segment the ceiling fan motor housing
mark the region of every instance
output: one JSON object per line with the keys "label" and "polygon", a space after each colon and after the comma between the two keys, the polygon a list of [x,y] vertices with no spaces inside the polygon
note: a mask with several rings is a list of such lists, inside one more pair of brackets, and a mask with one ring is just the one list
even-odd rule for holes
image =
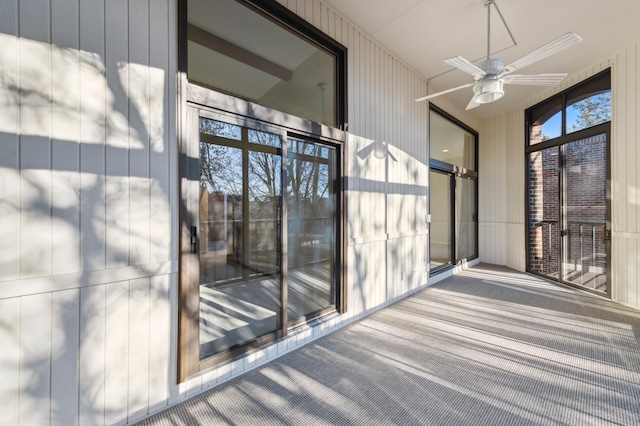
{"label": "ceiling fan motor housing", "polygon": [[499,72],[504,68],[504,60],[497,58],[490,58],[480,64],[479,67],[487,74],[479,79],[473,88],[474,96],[474,101],[478,104],[483,104],[492,102],[501,98],[504,96],[503,81],[499,76]]}
{"label": "ceiling fan motor housing", "polygon": [[478,66],[488,75],[495,75],[504,68],[504,61],[499,58],[489,58],[483,62]]}

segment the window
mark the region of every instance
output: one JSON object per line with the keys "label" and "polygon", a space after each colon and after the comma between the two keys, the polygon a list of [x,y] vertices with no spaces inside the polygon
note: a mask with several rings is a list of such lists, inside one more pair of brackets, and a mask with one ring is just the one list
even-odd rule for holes
{"label": "window", "polygon": [[462,168],[469,170],[476,170],[476,135],[462,127],[455,124],[437,112],[432,112],[430,115],[430,153],[431,159],[436,160]]}
{"label": "window", "polygon": [[188,0],[187,46],[188,63],[187,72],[189,81],[268,107],[316,122],[336,127],[345,122],[343,113],[344,97],[344,48],[328,39],[313,28],[300,23],[298,18],[284,25],[273,14],[283,17],[291,17],[289,11],[270,2],[262,1]]}
{"label": "window", "polygon": [[606,71],[587,81],[531,108],[527,112],[527,142],[530,146],[565,136],[569,134],[589,128],[611,121],[611,105],[610,72]]}
{"label": "window", "polygon": [[430,269],[435,272],[444,270],[451,266],[477,257],[477,156],[477,134],[435,107],[430,106],[430,178],[429,182],[430,206]]}
{"label": "window", "polygon": [[345,310],[342,268],[344,241],[341,176],[343,132],[335,127],[345,122],[344,75],[346,50],[273,1],[188,0],[181,3],[181,53],[183,116],[180,144],[181,214],[179,375],[181,382],[205,369],[284,336],[293,327],[328,313]]}

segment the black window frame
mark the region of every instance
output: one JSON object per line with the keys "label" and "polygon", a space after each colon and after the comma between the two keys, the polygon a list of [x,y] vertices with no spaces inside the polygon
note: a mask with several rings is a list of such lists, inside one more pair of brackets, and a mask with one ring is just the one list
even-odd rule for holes
{"label": "black window frame", "polygon": [[[525,110],[525,153],[528,154],[532,152],[563,144],[571,140],[575,139],[575,134],[579,133],[586,135],[598,132],[597,127],[606,125],[612,121],[605,122],[572,132],[567,132],[566,126],[567,118],[566,119],[569,96],[573,92],[580,92],[592,86],[597,86],[601,81],[606,80],[611,84],[611,69],[608,68],[576,84],[551,97],[544,100],[530,107]],[[546,104],[551,105],[557,104],[560,100],[561,124],[561,132],[560,136],[548,139],[531,145],[531,131],[533,125],[531,115],[533,111],[538,109]],[[609,91],[611,87],[609,83]]]}
{"label": "black window frame", "polygon": [[[243,5],[290,32],[312,44],[318,48],[335,57],[335,71],[336,75],[335,96],[335,118],[338,128],[346,131],[348,127],[347,70],[347,48],[299,16],[273,0],[233,0]],[[187,44],[188,36],[187,0],[179,0],[178,5],[178,72],[186,76],[188,67]]]}
{"label": "black window frame", "polygon": [[[445,111],[430,103],[429,106],[429,114],[435,113],[473,135],[475,147],[474,170],[470,170],[460,166],[433,159],[429,152],[429,169],[441,173],[449,175],[451,182],[451,186],[450,190],[451,196],[451,239],[452,243],[451,250],[451,262],[430,270],[430,275],[434,275],[448,270],[464,263],[478,258],[479,254],[479,202],[478,198],[479,180],[478,182],[479,174],[478,170],[479,160],[478,150],[479,144],[479,133],[464,123]],[[455,199],[457,178],[466,178],[474,181],[475,187],[475,203],[473,217],[476,224],[475,233],[475,255],[469,258],[456,259],[456,248],[457,242],[455,225],[456,209],[456,203]],[[429,150],[431,147],[431,137],[429,134]],[[431,213],[431,201],[429,201],[429,207]],[[428,241],[431,242],[431,234]]]}
{"label": "black window frame", "polygon": [[[601,292],[561,280],[560,275],[556,278],[532,270],[531,261],[530,229],[531,225],[530,215],[531,205],[529,194],[530,154],[536,152],[557,147],[560,157],[559,167],[562,171],[565,162],[562,158],[562,147],[571,142],[601,134],[607,134],[607,144],[606,153],[607,157],[606,174],[605,178],[607,183],[606,194],[607,200],[605,227],[609,232],[612,228],[611,199],[611,171],[612,167],[611,156],[611,130],[613,118],[613,99],[611,104],[612,112],[611,120],[575,131],[567,132],[566,125],[567,121],[566,117],[569,97],[573,92],[588,93],[589,86],[597,87],[605,80],[611,92],[612,80],[612,69],[608,68],[528,108],[524,112],[525,123],[524,156],[524,201],[525,205],[524,220],[525,268],[526,272],[543,277],[558,283],[564,285],[602,296],[611,297],[612,292],[611,267],[611,247],[608,248],[606,261],[608,266],[607,277],[608,284],[606,293]],[[551,105],[557,104],[559,99],[560,104],[561,120],[561,135],[532,145],[531,140],[532,121],[531,112],[546,104]],[[558,210],[562,210],[563,204],[561,195],[559,190],[558,201]],[[558,243],[557,254],[559,263],[560,259],[561,244]],[[563,185],[561,172],[558,185]],[[609,239],[606,244],[611,244]]]}

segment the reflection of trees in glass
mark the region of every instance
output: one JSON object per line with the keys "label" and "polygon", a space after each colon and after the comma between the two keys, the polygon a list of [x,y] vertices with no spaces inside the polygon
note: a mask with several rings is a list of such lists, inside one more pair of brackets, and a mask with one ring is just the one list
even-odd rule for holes
{"label": "reflection of trees in glass", "polygon": [[241,152],[239,149],[201,142],[200,145],[200,185],[205,188],[210,192],[221,192],[238,195],[242,194],[242,163]]}
{"label": "reflection of trees in glass", "polygon": [[288,167],[288,180],[287,185],[289,193],[295,198],[300,200],[304,199],[312,201],[312,204],[317,204],[317,199],[328,197],[328,167],[320,158],[328,158],[328,148],[310,144],[299,141],[289,141],[290,157]]}
{"label": "reflection of trees in glass", "polygon": [[241,140],[241,135],[242,131],[240,126],[234,125],[213,120],[205,118],[200,118],[200,132],[211,135],[222,137],[228,139],[237,140]]}
{"label": "reflection of trees in glass", "polygon": [[289,208],[289,226],[290,236],[300,239],[294,245],[302,244],[300,238],[304,235],[330,235],[331,224],[326,222],[332,217],[333,207],[333,202],[330,185],[329,148],[290,139],[288,149],[288,163],[287,188]]}
{"label": "reflection of trees in glass", "polygon": [[576,131],[609,121],[611,120],[611,92],[607,91],[587,98],[570,105],[572,109],[576,110],[578,114],[574,121],[570,126],[568,123],[568,128],[572,131]]}
{"label": "reflection of trees in glass", "polygon": [[[267,202],[275,199],[275,197],[280,195],[281,179],[281,158],[279,154],[255,151],[251,151],[249,157],[249,189],[250,199],[260,201]],[[249,142],[278,148],[281,146],[280,137],[270,133],[252,130],[249,130],[248,134]]]}
{"label": "reflection of trees in glass", "polygon": [[[210,192],[218,191],[230,194],[242,194],[242,161],[240,149],[200,142],[200,185],[205,188]],[[205,118],[200,118],[200,132],[211,135],[227,139],[237,140],[241,140],[241,127]]]}
{"label": "reflection of trees in glass", "polygon": [[266,198],[272,198],[280,193],[279,189],[280,185],[281,165],[280,157],[269,153],[251,152],[249,158],[249,186],[250,198],[253,200],[263,200]]}

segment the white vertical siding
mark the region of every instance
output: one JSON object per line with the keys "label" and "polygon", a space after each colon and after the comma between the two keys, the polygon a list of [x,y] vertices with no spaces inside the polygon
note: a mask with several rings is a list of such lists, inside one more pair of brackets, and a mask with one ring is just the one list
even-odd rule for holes
{"label": "white vertical siding", "polygon": [[168,403],[171,388],[175,388],[177,252],[177,149],[175,141],[176,4],[174,0],[143,1],[111,0],[13,0],[0,2],[0,217],[0,424],[124,424]]}
{"label": "white vertical siding", "polygon": [[129,334],[130,314],[129,310],[130,290],[129,281],[109,284],[105,290],[105,329],[110,331],[105,335],[104,397],[105,401],[105,424],[115,424],[126,421],[127,417],[129,362],[130,349],[129,340]]}
{"label": "white vertical siding", "polygon": [[104,0],[89,0],[80,2],[80,46],[81,56],[79,85],[80,89],[80,140],[78,141],[80,148],[80,228],[75,230],[81,237],[81,270],[96,270],[105,268],[105,254],[106,250],[105,237],[105,161],[106,96],[107,86],[104,74],[104,48],[105,44],[104,17]]}
{"label": "white vertical siding", "polygon": [[20,357],[21,363],[19,387],[19,422],[26,424],[47,424],[50,415],[51,403],[50,397],[51,376],[49,370],[51,359],[51,301],[51,294],[40,294],[22,298],[19,321],[20,325]]}
{"label": "white vertical siding", "polygon": [[[49,3],[35,0],[21,1],[19,15],[20,41],[18,51],[20,75],[19,83],[25,90],[20,92],[20,166],[21,172],[20,201],[21,210],[20,219],[20,255],[21,275],[31,277],[48,275],[51,271],[52,252],[51,247],[51,139],[51,105],[41,101],[42,97],[49,99],[51,90],[51,60]],[[28,73],[23,70],[31,70],[37,67],[39,72]],[[41,241],[35,248],[33,241]]]}
{"label": "white vertical siding", "polygon": [[153,0],[149,10],[149,34],[149,117],[148,121],[149,137],[149,216],[148,243],[150,244],[149,261],[153,263],[171,259],[172,234],[171,229],[171,211],[168,205],[169,194],[171,193],[171,176],[170,147],[175,144],[165,144],[171,134],[169,124],[176,117],[169,114],[175,89],[170,93],[170,82],[174,80],[170,72],[170,62],[175,61],[171,47],[176,47],[170,44],[171,35],[168,19],[171,9],[169,0]]}
{"label": "white vertical siding", "polygon": [[[108,224],[105,237],[106,243],[105,259],[107,267],[121,267],[129,264],[130,203],[129,164],[129,88],[128,69],[120,65],[126,63],[128,55],[128,31],[120,31],[108,31],[105,40],[105,73],[107,81],[112,82],[107,100],[109,110],[109,120],[106,130],[106,170],[105,195],[108,200],[105,211],[105,219]],[[128,11],[127,0],[110,0],[105,3],[105,24],[107,28],[124,29],[128,27]]]}
{"label": "white vertical siding", "polygon": [[640,41],[618,52],[611,58],[612,72],[612,96],[613,106],[611,155],[612,159],[612,171],[611,175],[612,187],[612,292],[613,298],[631,306],[640,307],[640,175],[637,168],[640,163],[640,64]]}
{"label": "white vertical siding", "polygon": [[51,41],[53,45],[63,49],[52,49],[51,68],[52,85],[51,89],[52,147],[51,173],[52,179],[52,274],[58,274],[76,272],[80,270],[80,240],[78,232],[69,232],[70,229],[78,229],[80,225],[79,197],[80,183],[79,169],[80,165],[80,152],[78,144],[68,142],[79,139],[80,125],[79,121],[80,97],[77,90],[69,90],[69,87],[77,86],[79,79],[79,9],[78,2],[73,0],[51,0]]}
{"label": "white vertical siding", "polygon": [[20,358],[20,330],[18,326],[20,315],[20,298],[0,300],[0,347],[2,347],[0,354],[0,394],[1,405],[0,416],[0,424],[12,425],[18,423],[19,396]]}
{"label": "white vertical siding", "polygon": [[17,0],[0,2],[0,43],[2,47],[0,51],[0,72],[7,84],[0,86],[0,104],[2,110],[0,116],[0,166],[2,170],[2,179],[0,179],[0,193],[2,197],[0,204],[0,242],[0,258],[5,260],[0,265],[0,280],[17,279],[20,275],[21,240],[20,235],[20,203],[21,181],[19,171],[19,154],[20,114],[19,94],[14,88],[19,80],[18,29],[18,9]]}

